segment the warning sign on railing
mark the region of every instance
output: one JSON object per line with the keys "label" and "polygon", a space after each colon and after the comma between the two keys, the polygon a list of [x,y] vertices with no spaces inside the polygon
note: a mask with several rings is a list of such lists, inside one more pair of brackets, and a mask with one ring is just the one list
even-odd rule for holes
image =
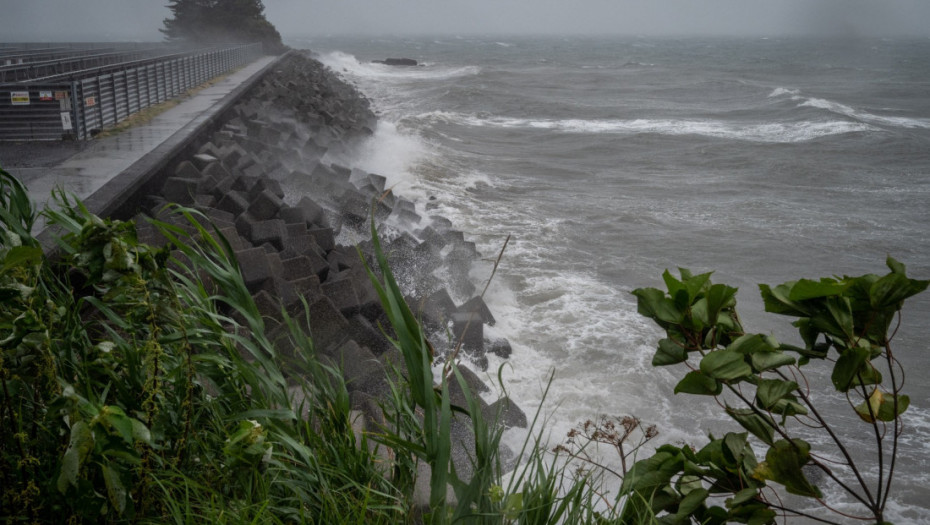
{"label": "warning sign on railing", "polygon": [[71,116],[69,112],[61,112],[62,127],[64,131],[69,131],[73,129],[72,123]]}
{"label": "warning sign on railing", "polygon": [[51,91],[39,91],[39,100],[42,101],[50,101],[55,100],[53,97],[53,92]]}
{"label": "warning sign on railing", "polygon": [[96,99],[94,96],[90,96],[85,98],[85,106],[87,107],[91,107],[96,106]]}
{"label": "warning sign on railing", "polygon": [[12,91],[10,95],[11,97],[11,104],[15,106],[22,105],[30,105],[30,97],[28,91]]}

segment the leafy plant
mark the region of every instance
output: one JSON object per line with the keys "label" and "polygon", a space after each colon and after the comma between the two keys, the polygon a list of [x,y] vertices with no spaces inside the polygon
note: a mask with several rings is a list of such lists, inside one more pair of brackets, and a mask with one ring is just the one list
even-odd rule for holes
{"label": "leafy plant", "polygon": [[[639,311],[666,331],[653,358],[653,366],[684,364],[688,370],[675,387],[675,393],[714,397],[728,415],[748,432],[713,437],[701,450],[668,445],[660,447],[652,457],[636,463],[625,478],[621,489],[628,497],[623,516],[654,514],[664,523],[683,523],[692,519],[702,523],[773,523],[777,512],[787,516],[801,515],[832,523],[829,519],[786,506],[766,483],[775,482],[790,494],[818,500],[827,510],[849,518],[826,502],[821,487],[808,476],[808,468],[820,469],[825,479],[858,503],[861,511],[853,517],[883,523],[896,463],[902,416],[910,402],[902,392],[904,369],[894,355],[891,344],[904,300],[925,290],[930,282],[907,278],[904,265],[888,257],[889,274],[803,280],[760,288],[766,311],[794,318],[803,346],[780,343],[772,335],[745,333],[736,310],[736,288],[710,282],[710,273],[695,275],[682,268],[678,279],[667,271],[662,275],[668,291],[653,288],[635,289]],[[831,414],[814,404],[812,393],[822,385],[843,394],[850,409],[874,436],[874,475],[870,476],[829,421]],[[828,386],[800,370],[813,361],[833,363]],[[839,459],[832,464],[804,438],[818,433]],[[765,447],[764,460],[757,459],[753,446]],[[714,498],[726,498],[722,506],[713,503]]]}

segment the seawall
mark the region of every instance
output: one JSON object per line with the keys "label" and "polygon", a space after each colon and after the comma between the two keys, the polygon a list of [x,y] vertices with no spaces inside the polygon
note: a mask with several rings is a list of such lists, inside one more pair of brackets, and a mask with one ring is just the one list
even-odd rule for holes
{"label": "seawall", "polygon": [[[468,277],[470,266],[479,256],[474,245],[444,217],[420,215],[415,203],[393,194],[385,185],[386,177],[326,162],[328,152],[342,151],[369,138],[377,120],[364,96],[306,53],[292,51],[266,67],[262,73],[227,96],[220,111],[194,122],[93,194],[86,202],[94,213],[119,219],[141,218],[145,215],[174,220],[161,210],[169,202],[196,208],[208,216],[234,249],[247,285],[265,319],[266,329],[284,359],[292,352],[280,314],[282,308],[296,318],[303,318],[303,302],[309,305],[307,328],[319,357],[343,368],[353,406],[372,424],[382,420],[378,402],[390,393],[385,373],[393,367],[403,368],[403,359],[382,331],[390,326],[358,253],[373,262],[370,239],[356,245],[347,239],[367,239],[371,207],[393,270],[409,295],[408,302],[424,323],[441,360],[462,340],[463,354],[478,368],[487,367],[486,351],[509,356],[508,342],[485,340],[483,327],[495,320]],[[526,426],[524,413],[506,399],[481,407],[487,419],[501,414],[502,423],[509,426]],[[140,241],[156,244],[165,242],[144,220],[137,220]],[[462,369],[473,392],[489,390],[477,374]],[[467,435],[463,422],[452,431]],[[456,305],[452,297],[472,297]],[[468,462],[459,458],[460,469]]]}

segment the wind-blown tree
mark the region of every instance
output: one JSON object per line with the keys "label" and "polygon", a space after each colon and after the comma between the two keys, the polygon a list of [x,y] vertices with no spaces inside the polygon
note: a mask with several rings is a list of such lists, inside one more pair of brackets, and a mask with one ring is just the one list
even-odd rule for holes
{"label": "wind-blown tree", "polygon": [[276,29],[265,17],[262,0],[174,0],[167,5],[174,17],[164,19],[164,27],[161,31],[169,41],[185,41],[195,43],[241,42],[261,42],[266,52],[278,53],[284,50],[280,35]]}

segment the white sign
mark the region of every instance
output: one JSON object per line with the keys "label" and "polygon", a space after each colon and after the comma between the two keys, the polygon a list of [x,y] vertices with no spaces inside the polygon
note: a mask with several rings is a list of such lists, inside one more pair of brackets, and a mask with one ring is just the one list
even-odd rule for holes
{"label": "white sign", "polygon": [[61,112],[61,120],[64,131],[69,131],[73,129],[71,117],[70,112]]}
{"label": "white sign", "polygon": [[30,97],[28,91],[12,91],[10,97],[11,95],[11,104],[15,106],[22,105],[30,105]]}

